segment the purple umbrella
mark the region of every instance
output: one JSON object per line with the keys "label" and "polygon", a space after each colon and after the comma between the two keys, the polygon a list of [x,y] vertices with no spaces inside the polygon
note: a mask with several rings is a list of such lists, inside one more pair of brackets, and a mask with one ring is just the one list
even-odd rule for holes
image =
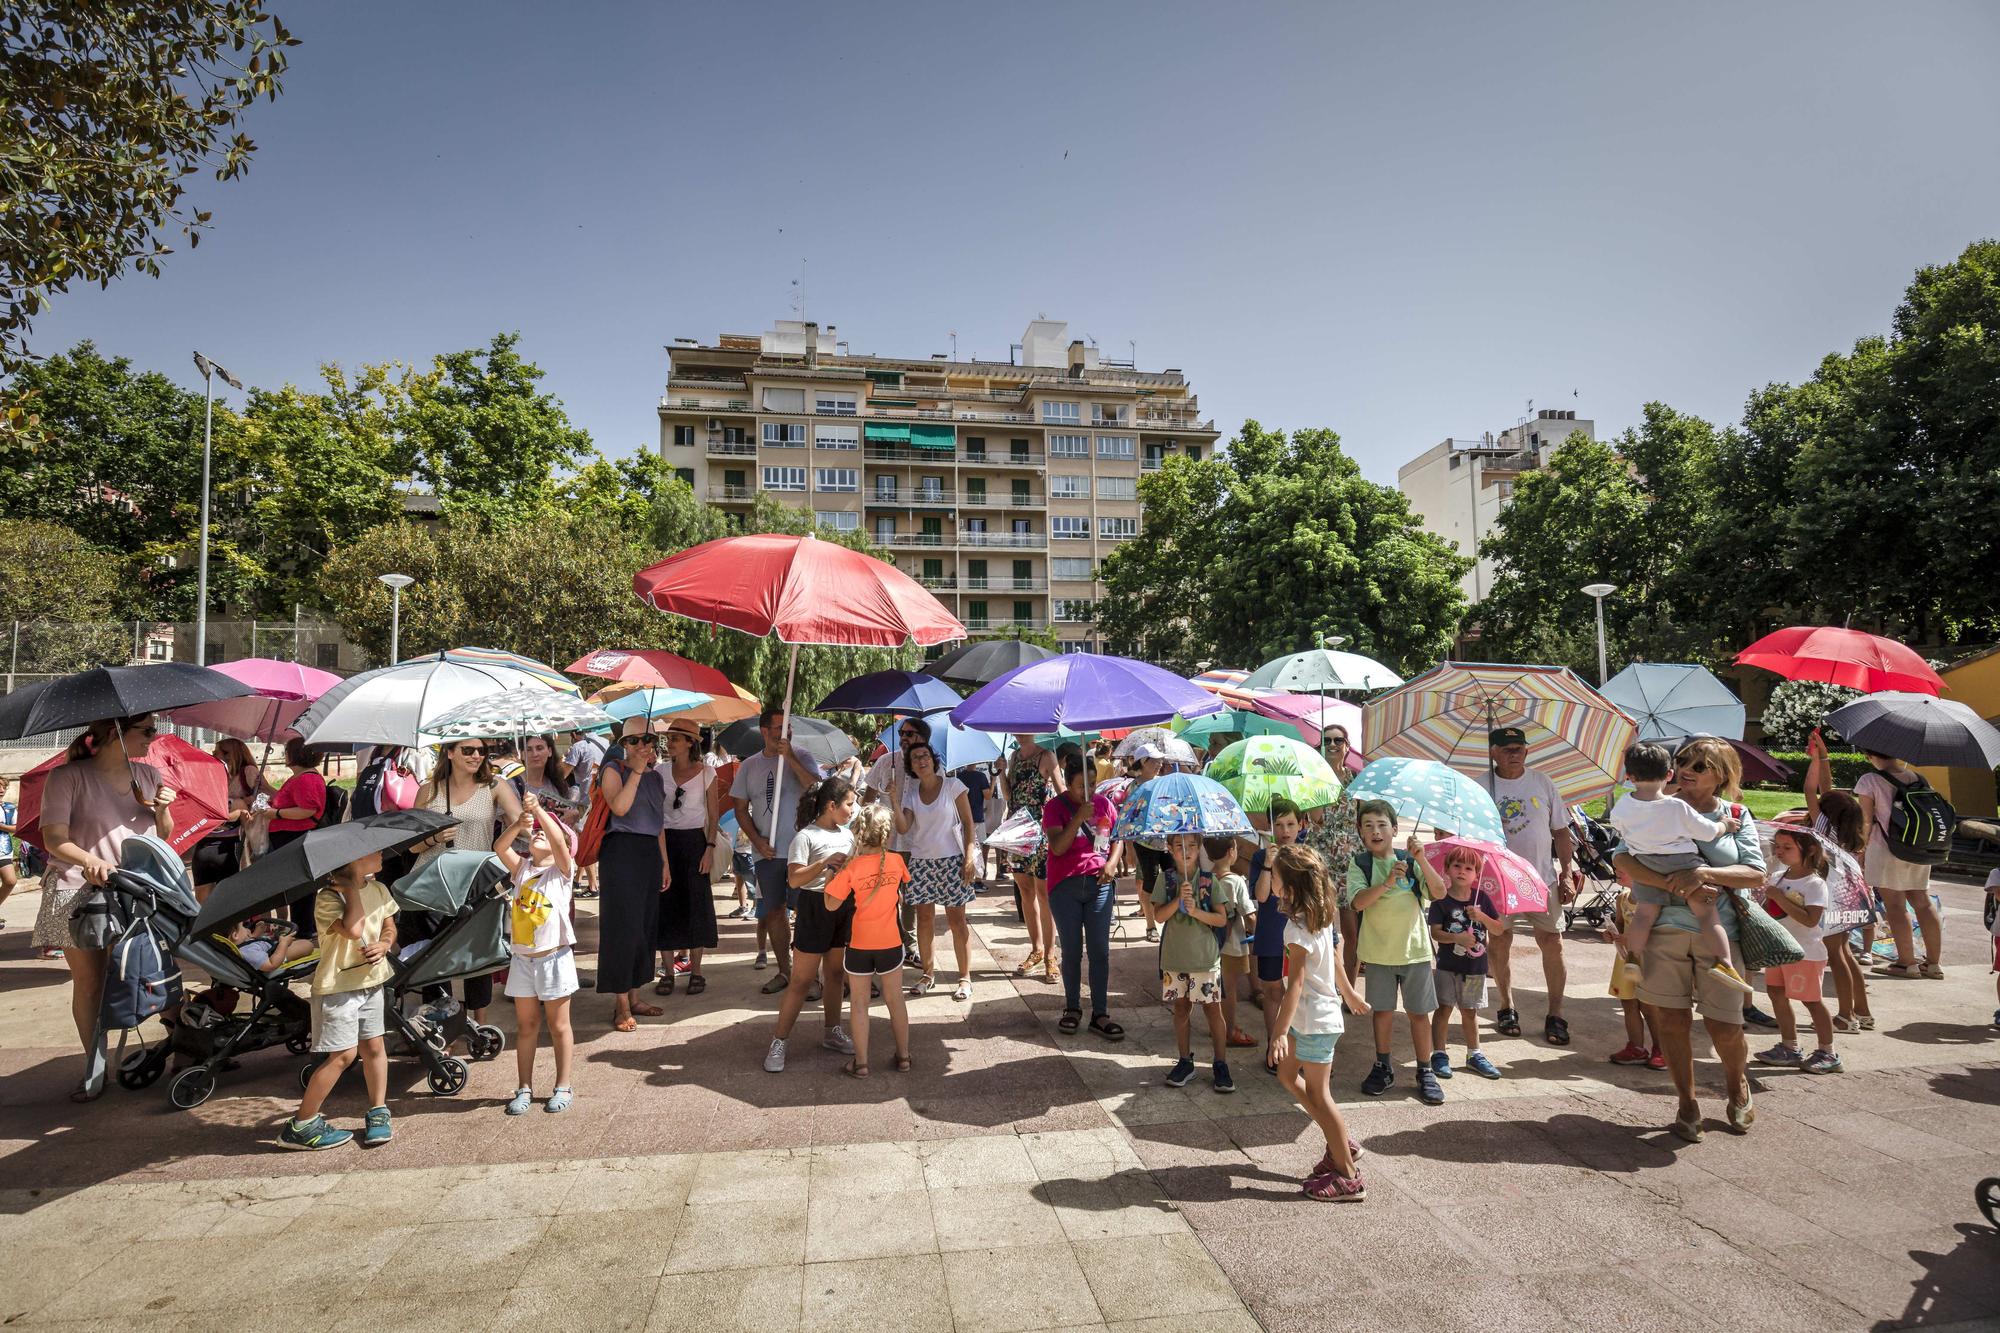
{"label": "purple umbrella", "polygon": [[1188,719],[1221,711],[1228,706],[1219,697],[1164,669],[1132,659],[1091,654],[1063,654],[1018,667],[984,686],[951,712],[951,721],[960,726],[991,732],[1032,733],[1052,731],[1061,725],[1080,732],[1166,721],[1177,714]]}

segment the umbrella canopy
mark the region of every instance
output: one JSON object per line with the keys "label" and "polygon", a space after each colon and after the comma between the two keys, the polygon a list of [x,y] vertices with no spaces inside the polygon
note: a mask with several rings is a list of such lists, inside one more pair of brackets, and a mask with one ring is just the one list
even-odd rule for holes
{"label": "umbrella canopy", "polygon": [[1766,750],[1738,739],[1729,739],[1729,743],[1738,755],[1745,784],[1789,784],[1795,774],[1793,768],[1777,760]]}
{"label": "umbrella canopy", "polygon": [[1204,769],[1204,774],[1230,791],[1248,812],[1267,812],[1273,799],[1288,799],[1304,810],[1331,805],[1340,793],[1340,779],[1321,754],[1310,745],[1297,739],[1266,734],[1240,740],[1223,749]]}
{"label": "umbrella canopy", "polygon": [[1372,760],[1348,785],[1345,794],[1350,800],[1386,800],[1401,817],[1482,842],[1504,845],[1505,835],[1496,804],[1487,790],[1455,769],[1434,760],[1389,757]]}
{"label": "umbrella canopy", "polygon": [[1360,706],[1349,701],[1320,695],[1259,693],[1251,699],[1251,710],[1265,716],[1293,723],[1303,730],[1304,738],[1317,742],[1320,734],[1328,725],[1344,728],[1350,743],[1350,754],[1359,754],[1363,743],[1363,714]]}
{"label": "umbrella canopy", "polygon": [[663,650],[599,649],[572,662],[565,670],[569,673],[640,686],[665,687],[723,697],[735,696],[737,688],[720,670]]}
{"label": "umbrella canopy", "polygon": [[1363,655],[1331,649],[1316,648],[1275,659],[1252,671],[1240,683],[1243,688],[1307,692],[1393,688],[1403,683],[1403,679],[1383,664]]}
{"label": "umbrella canopy", "polygon": [[392,853],[407,848],[458,822],[454,817],[426,810],[405,810],[381,814],[308,831],[301,837],[269,851],[248,868],[222,881],[211,894],[190,932],[200,935],[307,895],[338,868],[371,853]]}
{"label": "umbrella canopy", "polygon": [[[999,739],[992,734],[954,726],[945,718],[932,718],[930,724],[932,729],[929,744],[937,756],[940,771],[947,773],[970,766],[997,761],[1002,753]],[[900,749],[899,723],[893,722],[877,736],[877,741],[889,751]]]}
{"label": "umbrella canopy", "polygon": [[912,715],[948,711],[961,702],[961,697],[942,681],[929,675],[897,670],[884,670],[861,675],[844,682],[819,701],[814,710],[824,712],[839,711],[870,714]]}
{"label": "umbrella canopy", "polygon": [[1481,858],[1481,868],[1474,886],[1475,893],[1484,892],[1491,897],[1501,915],[1548,910],[1548,888],[1527,860],[1504,846],[1453,836],[1434,841],[1423,847],[1425,857],[1439,874],[1449,878],[1446,862],[1451,850],[1468,848]]}
{"label": "umbrella canopy", "polygon": [[1223,786],[1209,778],[1193,773],[1168,773],[1132,788],[1122,805],[1113,836],[1119,840],[1163,838],[1181,834],[1216,835],[1248,834],[1253,829],[1239,802]]}
{"label": "umbrella canopy", "polygon": [[615,719],[607,710],[584,700],[537,685],[520,687],[472,699],[455,709],[432,718],[426,725],[426,733],[447,740],[506,737],[598,729],[612,725]]}
{"label": "umbrella canopy", "polygon": [[[797,750],[824,768],[834,767],[856,754],[856,747],[848,735],[832,724],[816,718],[798,717],[791,719],[790,739]],[[731,724],[715,737],[715,744],[735,757],[746,758],[763,751],[763,738],[755,717]]]}
{"label": "umbrella canopy", "polygon": [[31,685],[0,698],[0,739],[9,740],[83,726],[102,720],[166,712],[183,706],[250,696],[252,688],[218,671],[185,663],[162,663],[142,666],[99,667]]}
{"label": "umbrella canopy", "polygon": [[731,695],[715,695],[669,687],[657,687],[618,682],[590,694],[589,701],[605,708],[616,718],[645,715],[650,708],[653,715],[674,714],[707,725],[724,724],[759,716],[763,706],[758,699],[740,687],[734,687]]}
{"label": "umbrella canopy", "polygon": [[1057,656],[1052,650],[1017,639],[998,638],[969,642],[945,654],[925,666],[925,673],[938,679],[971,686],[984,685],[1027,664]]}
{"label": "umbrella canopy", "polygon": [[1764,636],[1738,654],[1736,664],[1766,669],[1787,679],[1830,683],[1870,693],[1893,691],[1939,694],[1945,689],[1942,679],[1917,652],[1895,641],[1856,630],[1831,627],[1792,626]]}
{"label": "umbrella canopy", "polygon": [[1250,673],[1246,670],[1229,668],[1214,668],[1190,678],[1190,682],[1215,693],[1226,688],[1239,688]]}
{"label": "umbrella canopy", "polygon": [[[546,675],[507,665],[458,661],[441,654],[357,674],[331,689],[294,721],[294,727],[309,743],[342,742],[385,745],[416,746],[442,739],[429,730],[430,723],[471,701],[508,690],[528,688],[551,690]],[[575,685],[564,681],[567,692],[575,693]]]}
{"label": "umbrella canopy", "polygon": [[476,892],[483,896],[508,877],[505,867],[491,852],[452,848],[444,851],[421,867],[390,885],[392,895],[400,909],[437,913],[446,917],[455,916]]}
{"label": "umbrella canopy", "polygon": [[1274,735],[1297,739],[1302,734],[1297,724],[1256,712],[1232,709],[1192,720],[1176,719],[1172,725],[1179,736],[1191,745],[1206,745],[1217,736],[1230,735],[1241,737]]}
{"label": "umbrella canopy", "polygon": [[[222,763],[179,737],[163,734],[154,738],[143,761],[159,769],[163,784],[176,790],[176,798],[169,808],[175,826],[171,844],[176,853],[186,853],[199,840],[222,825],[228,814],[228,772]],[[19,838],[46,852],[39,820],[48,773],[68,761],[66,754],[59,753],[19,778],[16,825]]]}
{"label": "umbrella canopy", "polygon": [[1874,694],[1849,703],[1829,714],[1826,721],[1859,749],[1890,755],[1914,764],[1985,769],[2000,767],[2000,731],[1964,704],[1918,693],[1891,692]]}
{"label": "umbrella canopy", "polygon": [[[550,665],[523,655],[504,650],[468,646],[446,650],[436,655],[437,659],[468,665],[502,667],[538,679],[550,689],[580,695],[581,688]],[[406,659],[406,663],[433,660],[426,658]]]}
{"label": "umbrella canopy", "polygon": [[212,669],[249,687],[253,693],[239,698],[206,702],[170,710],[169,717],[180,726],[202,728],[241,739],[271,741],[289,734],[297,717],[325,692],[342,682],[336,674],[288,661],[253,658],[215,664]]}
{"label": "umbrella canopy", "polygon": [[1634,663],[1621,670],[1602,687],[1601,695],[1636,720],[1639,740],[1674,740],[1691,735],[1706,735],[1741,741],[1745,726],[1745,706],[1726,684],[1705,667],[1696,664]]}
{"label": "umbrella canopy", "polygon": [[1529,765],[1550,778],[1567,804],[1585,803],[1605,794],[1621,773],[1623,753],[1636,734],[1636,723],[1567,669],[1560,667],[1446,663],[1371,701],[1364,707],[1364,727],[1371,755],[1432,759],[1473,774],[1490,771],[1488,732],[1507,725],[1522,729],[1527,739]]}
{"label": "umbrella canopy", "polygon": [[1221,699],[1160,667],[1126,658],[1092,654],[1064,654],[1027,664],[983,686],[951,712],[954,723],[992,732],[1034,733],[1066,725],[1079,731],[1166,721],[1177,714],[1190,718],[1224,710]]}

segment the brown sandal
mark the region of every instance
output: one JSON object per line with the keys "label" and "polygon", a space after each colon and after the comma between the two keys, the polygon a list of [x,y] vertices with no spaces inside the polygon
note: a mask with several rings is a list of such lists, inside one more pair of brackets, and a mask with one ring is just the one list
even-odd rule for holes
{"label": "brown sandal", "polygon": [[862,1079],[871,1076],[867,1064],[858,1064],[851,1059],[842,1066],[841,1072],[851,1078]]}
{"label": "brown sandal", "polygon": [[895,1057],[894,1064],[896,1072],[909,1072],[913,1066],[910,1056],[900,1054]]}
{"label": "brown sandal", "polygon": [[665,996],[673,994],[675,989],[675,976],[670,970],[666,976],[656,983],[653,989],[656,995]]}
{"label": "brown sandal", "polygon": [[630,1011],[634,1016],[647,1017],[662,1016],[665,1011],[660,1007],[644,1003],[635,1002],[630,1006]]}
{"label": "brown sandal", "polygon": [[613,1029],[620,1032],[632,1032],[638,1029],[637,1020],[629,1014],[614,1020]]}

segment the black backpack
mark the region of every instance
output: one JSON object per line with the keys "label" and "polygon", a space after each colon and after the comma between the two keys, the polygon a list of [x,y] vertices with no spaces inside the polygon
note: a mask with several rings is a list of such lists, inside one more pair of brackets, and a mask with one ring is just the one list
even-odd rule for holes
{"label": "black backpack", "polygon": [[325,806],[315,827],[324,828],[339,824],[345,819],[349,803],[349,791],[330,782],[325,787]]}
{"label": "black backpack", "polygon": [[1888,772],[1878,770],[1877,775],[1890,785],[1894,794],[1890,803],[1885,844],[1896,859],[1918,864],[1935,865],[1947,860],[1958,817],[1953,807],[1921,774],[1910,773],[1908,783],[1900,782]]}

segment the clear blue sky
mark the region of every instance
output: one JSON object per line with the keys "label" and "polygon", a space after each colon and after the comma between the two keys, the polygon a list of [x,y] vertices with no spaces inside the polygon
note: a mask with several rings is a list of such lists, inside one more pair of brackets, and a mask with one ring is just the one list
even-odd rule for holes
{"label": "clear blue sky", "polygon": [[200,189],[215,230],[164,275],[71,294],[37,324],[44,352],[84,337],[189,382],[197,346],[252,383],[310,382],[320,361],[419,360],[515,329],[552,390],[608,453],[655,442],[666,341],[761,330],[791,312],[792,280],[805,273],[809,317],[836,324],[855,350],[918,356],[941,350],[999,358],[1038,312],[1149,368],[1183,367],[1225,432],[1249,415],[1278,426],[1331,425],[1376,479],[1440,438],[1511,425],[1529,398],[1623,428],[1650,398],[1730,421],[1755,385],[1805,377],[1821,355],[1883,328],[1913,269],[2000,230],[2000,5],[1978,3],[1260,5],[1256,4],[336,4],[273,0],[300,38],[284,95],[246,124],[261,149],[245,182]]}

